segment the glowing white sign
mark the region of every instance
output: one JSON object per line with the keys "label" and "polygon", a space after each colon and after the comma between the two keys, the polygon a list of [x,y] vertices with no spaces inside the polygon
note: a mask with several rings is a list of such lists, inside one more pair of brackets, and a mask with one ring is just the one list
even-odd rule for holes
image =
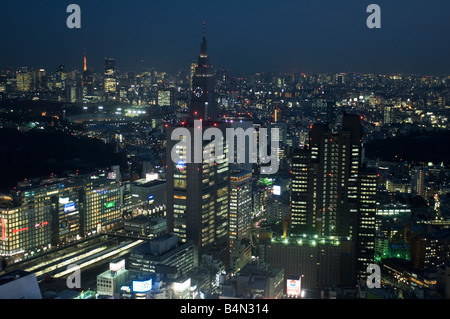
{"label": "glowing white sign", "polygon": [[133,292],[147,292],[151,290],[152,288],[152,279],[150,279],[146,281],[133,281]]}
{"label": "glowing white sign", "polygon": [[110,265],[110,271],[112,271],[116,272],[120,270],[125,268],[125,259],[122,259],[122,260],[115,262],[111,262]]}
{"label": "glowing white sign", "polygon": [[286,292],[287,296],[297,297],[300,295],[301,291],[301,280],[289,279],[287,281],[287,286]]}
{"label": "glowing white sign", "polygon": [[281,194],[281,186],[274,185],[273,188],[273,194],[276,195],[280,196]]}

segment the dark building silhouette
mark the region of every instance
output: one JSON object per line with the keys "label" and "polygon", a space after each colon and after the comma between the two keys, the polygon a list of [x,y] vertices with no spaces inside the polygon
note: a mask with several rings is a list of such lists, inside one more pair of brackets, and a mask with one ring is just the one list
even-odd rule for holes
{"label": "dark building silhouette", "polygon": [[201,46],[201,51],[196,64],[192,80],[192,90],[189,115],[191,119],[216,120],[218,116],[216,93],[216,82],[214,73],[207,50],[207,42],[204,30]]}
{"label": "dark building silhouette", "polygon": [[294,233],[303,233],[311,235],[348,237],[352,239],[355,245],[355,252],[356,272],[362,274],[366,269],[367,265],[374,262],[374,245],[377,181],[377,173],[363,168],[362,163],[362,127],[360,117],[355,115],[344,115],[342,123],[342,129],[338,132],[332,131],[326,124],[313,124],[310,129],[309,148],[296,150],[293,155],[292,170],[291,215],[291,228]]}

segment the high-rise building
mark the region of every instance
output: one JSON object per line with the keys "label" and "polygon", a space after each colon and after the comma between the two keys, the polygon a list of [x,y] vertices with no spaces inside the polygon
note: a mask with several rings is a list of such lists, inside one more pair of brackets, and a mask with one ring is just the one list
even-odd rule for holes
{"label": "high-rise building", "polygon": [[292,211],[293,227],[303,225],[301,229],[307,233],[329,236],[350,236],[354,231],[357,208],[359,175],[359,171],[361,164],[361,146],[362,130],[360,118],[356,116],[344,116],[342,130],[336,133],[330,130],[327,125],[317,124],[312,126],[310,131],[309,150],[297,152],[293,161],[293,182],[292,198],[295,210]]}
{"label": "high-rise building", "polygon": [[416,196],[420,196],[424,197],[426,175],[427,175],[425,167],[415,166],[411,171],[411,188],[412,194]]}
{"label": "high-rise building", "polygon": [[374,261],[376,202],[378,177],[376,172],[363,169],[362,162],[362,129],[360,117],[355,115],[344,115],[340,132],[335,132],[326,125],[320,124],[312,125],[310,129],[309,147],[304,149],[296,150],[293,155],[292,166],[291,213],[291,229],[293,233],[323,236],[332,236],[349,237],[356,243],[355,254],[355,265],[357,274],[365,273],[366,267]]}
{"label": "high-rise building", "polygon": [[27,92],[31,90],[32,80],[32,78],[30,72],[28,72],[27,68],[22,68],[17,72],[16,77],[16,82],[17,90],[20,91]]}
{"label": "high-rise building", "polygon": [[[213,121],[217,119],[218,115],[216,93],[216,85],[215,76],[212,65],[211,65],[207,50],[207,43],[205,31],[203,33],[203,39],[201,45],[201,50],[192,80],[192,90],[190,106],[190,117],[194,119],[211,120]],[[203,23],[205,29],[205,22],[204,24]]]}
{"label": "high-rise building", "polygon": [[230,249],[233,249],[234,243],[239,240],[246,238],[249,238],[250,234],[251,226],[252,200],[252,173],[247,171],[242,171],[231,174],[230,179],[230,216],[229,220],[230,236]]}
{"label": "high-rise building", "polygon": [[363,168],[360,173],[359,194],[359,202],[357,224],[356,236],[354,236],[356,244],[356,267],[357,275],[361,278],[367,275],[367,267],[375,262],[375,241],[376,227],[377,199],[378,177],[377,172],[373,169]]}
{"label": "high-rise building", "polygon": [[174,94],[173,90],[159,90],[158,93],[158,105],[161,106],[172,106],[175,104],[174,99]]}
{"label": "high-rise building", "polygon": [[251,220],[253,204],[252,187],[253,181],[251,172],[247,171],[239,171],[231,174],[230,179],[230,201],[229,224],[229,234],[230,264],[233,270],[237,270],[243,267],[250,259],[247,252],[250,250],[251,254]]}
{"label": "high-rise building", "polygon": [[[208,121],[217,118],[214,103],[215,82],[207,51],[206,39],[204,34],[197,68],[193,79],[194,89],[190,105],[190,119],[180,127],[176,128],[172,127],[167,130],[167,159],[166,163],[167,189],[167,215],[168,229],[180,238],[183,243],[191,239],[199,252],[199,258],[205,253],[209,252],[216,245],[228,245],[229,185],[229,166],[226,157],[228,150],[225,139],[220,140],[216,137],[214,141],[224,151],[220,154],[214,144],[209,141],[201,139],[208,128],[217,128],[225,136],[226,123]],[[184,132],[182,136],[171,137],[175,129],[180,129]],[[178,159],[172,158],[175,153]]]}
{"label": "high-rise building", "polygon": [[116,62],[114,58],[106,58],[105,61],[104,83],[104,90],[106,94],[114,95],[116,92],[117,87],[116,76]]}
{"label": "high-rise building", "polygon": [[296,232],[307,232],[310,225],[308,225],[308,218],[311,214],[308,214],[308,204],[310,191],[308,182],[309,183],[310,179],[309,175],[311,171],[310,166],[310,161],[311,155],[309,151],[301,149],[296,149],[293,154],[292,163],[291,199],[291,215],[290,217],[292,229]]}
{"label": "high-rise building", "polygon": [[[208,161],[204,158],[197,162],[192,155],[188,160],[189,150],[195,150],[195,143],[200,143],[202,152],[215,155],[213,147],[205,141],[193,139],[186,145],[180,145],[180,140],[171,140],[172,133],[175,128],[170,128],[166,131],[168,135],[166,168],[167,192],[167,215],[168,229],[180,238],[183,243],[191,239],[198,248],[200,256],[203,252],[207,252],[215,244],[226,244],[228,240],[229,188],[229,167],[226,157],[227,147],[224,140],[223,145],[224,152],[214,162]],[[201,126],[185,125],[186,135],[193,136],[198,135],[203,136],[207,126]],[[174,162],[171,152],[177,153],[181,160]],[[224,132],[225,123],[217,123],[217,128]]]}

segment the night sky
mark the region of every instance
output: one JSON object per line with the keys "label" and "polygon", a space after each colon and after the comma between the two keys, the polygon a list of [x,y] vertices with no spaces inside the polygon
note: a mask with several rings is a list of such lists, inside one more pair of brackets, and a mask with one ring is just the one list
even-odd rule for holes
{"label": "night sky", "polygon": [[[274,72],[345,72],[450,74],[450,0],[291,0],[228,1],[204,0],[200,1],[178,0],[165,1],[155,0],[110,1],[102,0],[11,0],[0,3],[0,31],[1,35],[0,68],[26,66],[54,71],[59,64],[64,64],[69,68],[82,68],[83,50],[87,51],[89,68],[102,73],[104,57],[116,57],[118,71],[142,71],[144,67],[154,67],[159,71],[175,72],[183,68],[188,68],[190,61],[198,56],[202,34],[202,22],[206,21],[210,57],[215,68],[226,68],[235,73]],[[68,29],[66,25],[66,8],[71,2],[81,6],[81,29]],[[382,29],[369,29],[366,25],[366,8],[371,3],[380,4]]]}

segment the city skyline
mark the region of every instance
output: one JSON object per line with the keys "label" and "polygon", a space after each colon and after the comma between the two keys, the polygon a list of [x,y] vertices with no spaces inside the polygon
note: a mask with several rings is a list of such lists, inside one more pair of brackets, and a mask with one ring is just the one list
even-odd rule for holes
{"label": "city skyline", "polygon": [[[0,54],[0,292],[0,299],[123,299],[184,300],[182,307],[168,307],[177,314],[200,313],[268,314],[268,299],[450,299],[450,78],[447,43],[444,39],[446,4],[425,9],[416,1],[391,4],[381,0],[377,4],[323,1],[308,3],[291,0],[230,3],[140,1],[125,5],[103,1],[50,5],[50,0],[36,4],[23,5],[22,20],[14,20],[15,4],[8,4],[5,24],[17,26],[2,39],[5,49]],[[186,304],[188,300],[255,299],[219,308]],[[1,63],[27,61],[4,69]],[[45,61],[51,65],[32,66],[37,61]]]}
{"label": "city skyline", "polygon": [[[71,68],[81,69],[83,52],[87,51],[89,67],[96,71],[101,71],[104,57],[114,57],[119,61],[118,68],[123,72],[134,71],[138,72],[145,68],[153,68],[171,73],[188,68],[190,60],[196,57],[197,48],[194,44],[201,32],[201,23],[206,20],[210,51],[214,58],[212,62],[215,69],[228,69],[234,73],[254,73],[261,72],[290,73],[299,72],[308,73],[347,72],[385,74],[401,73],[430,75],[450,73],[450,64],[447,58],[450,48],[444,38],[449,23],[445,16],[449,4],[438,0],[431,7],[415,1],[392,4],[385,1],[377,1],[381,8],[382,29],[369,29],[366,25],[368,3],[355,4],[350,2],[306,4],[287,1],[280,4],[272,1],[260,1],[257,6],[253,3],[245,2],[238,5],[196,2],[189,4],[176,2],[171,6],[158,1],[129,4],[77,1],[81,8],[81,29],[69,29],[65,24],[67,17],[66,9],[69,3],[50,5],[30,3],[19,10],[14,3],[5,4],[6,17],[2,22],[5,31],[4,49],[0,54],[1,68],[25,66],[52,70],[62,63]],[[16,23],[19,11],[21,15],[20,25]]]}

